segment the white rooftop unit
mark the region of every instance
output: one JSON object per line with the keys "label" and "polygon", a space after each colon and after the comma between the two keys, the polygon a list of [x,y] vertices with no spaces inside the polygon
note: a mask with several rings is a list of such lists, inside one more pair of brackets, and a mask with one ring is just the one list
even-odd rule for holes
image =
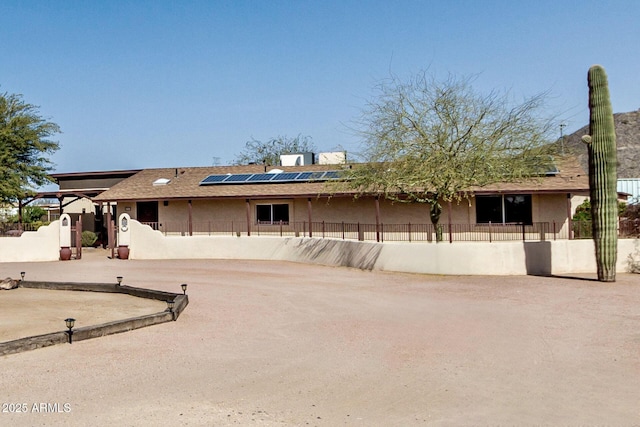
{"label": "white rooftop unit", "polygon": [[280,156],[281,166],[297,166],[310,165],[314,163],[314,154],[311,152],[303,152],[305,153],[287,154],[281,154]]}
{"label": "white rooftop unit", "polygon": [[346,151],[338,151],[334,152],[324,152],[318,154],[318,163],[323,165],[342,164],[346,164]]}

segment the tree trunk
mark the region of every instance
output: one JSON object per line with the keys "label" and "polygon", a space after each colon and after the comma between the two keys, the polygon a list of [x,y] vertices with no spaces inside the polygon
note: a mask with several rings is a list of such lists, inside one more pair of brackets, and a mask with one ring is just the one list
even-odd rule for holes
{"label": "tree trunk", "polygon": [[436,234],[436,242],[441,242],[443,239],[443,233],[442,226],[438,224],[442,211],[442,206],[436,201],[430,205],[430,217],[431,221],[434,226]]}

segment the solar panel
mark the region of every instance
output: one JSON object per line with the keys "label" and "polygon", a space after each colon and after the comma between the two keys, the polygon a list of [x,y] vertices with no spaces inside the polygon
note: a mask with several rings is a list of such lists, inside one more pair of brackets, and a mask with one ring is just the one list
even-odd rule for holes
{"label": "solar panel", "polygon": [[341,175],[340,171],[327,171],[323,176],[322,178],[327,180],[332,179],[338,179],[342,176]]}
{"label": "solar panel", "polygon": [[325,172],[321,171],[322,172],[301,172],[295,180],[298,181],[306,181],[317,180],[321,179]]}
{"label": "solar panel", "polygon": [[263,173],[259,174],[255,174],[248,178],[246,182],[267,182],[271,180],[272,180],[275,175],[276,174],[270,173]]}
{"label": "solar panel", "polygon": [[253,174],[249,173],[243,174],[226,174],[210,175],[201,181],[199,185],[232,184],[255,183],[273,183],[320,181],[340,179],[342,175],[341,171],[308,171],[304,172],[292,172],[270,173],[261,173]]}
{"label": "solar panel", "polygon": [[254,174],[233,174],[228,177],[224,182],[227,183],[238,183],[245,182]]}
{"label": "solar panel", "polygon": [[278,182],[287,181],[292,181],[296,179],[300,173],[298,172],[285,172],[283,173],[274,174],[273,173],[274,177],[271,181],[271,182],[280,181]]}
{"label": "solar panel", "polygon": [[200,182],[200,185],[214,184],[219,183],[225,180],[230,175],[210,175]]}

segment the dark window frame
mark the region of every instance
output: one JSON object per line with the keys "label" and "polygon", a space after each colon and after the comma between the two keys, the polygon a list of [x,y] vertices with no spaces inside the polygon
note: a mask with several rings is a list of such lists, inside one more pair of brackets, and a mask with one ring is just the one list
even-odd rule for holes
{"label": "dark window frame", "polygon": [[256,224],[263,225],[276,225],[281,223],[284,224],[289,224],[290,218],[290,203],[275,203],[271,204],[261,203],[256,205]]}
{"label": "dark window frame", "polygon": [[501,195],[481,195],[475,196],[476,200],[476,224],[483,224],[492,223],[501,224],[521,224],[532,225],[532,194],[503,194]]}

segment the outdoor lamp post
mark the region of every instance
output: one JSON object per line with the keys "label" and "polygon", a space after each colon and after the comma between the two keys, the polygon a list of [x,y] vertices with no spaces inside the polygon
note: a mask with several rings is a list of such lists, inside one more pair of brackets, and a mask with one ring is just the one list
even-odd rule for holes
{"label": "outdoor lamp post", "polygon": [[21,281],[24,281],[24,278],[26,273],[25,271],[21,271],[20,273],[21,277]]}
{"label": "outdoor lamp post", "polygon": [[68,318],[66,319],[65,320],[66,326],[68,329],[68,341],[71,345],[72,343],[72,338],[73,332],[72,328],[74,327],[75,319],[73,318]]}
{"label": "outdoor lamp post", "polygon": [[185,283],[183,283],[182,285],[181,283],[182,292],[183,290],[183,295],[186,295],[187,286],[189,286]]}
{"label": "outdoor lamp post", "polygon": [[117,276],[118,287],[119,285],[120,287],[123,280],[123,276]]}
{"label": "outdoor lamp post", "polygon": [[174,300],[169,300],[167,301],[166,301],[169,313],[171,313],[172,317],[172,320],[176,321],[176,318],[174,310],[173,311],[175,302]]}

